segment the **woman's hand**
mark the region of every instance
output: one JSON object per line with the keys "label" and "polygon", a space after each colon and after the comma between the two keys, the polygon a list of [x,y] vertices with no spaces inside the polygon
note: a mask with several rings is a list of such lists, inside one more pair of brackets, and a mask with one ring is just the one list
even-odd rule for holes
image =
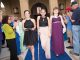
{"label": "woman's hand", "polygon": [[30,29],[33,30],[35,30],[35,28]]}
{"label": "woman's hand", "polygon": [[40,37],[40,32],[38,28],[38,34]]}
{"label": "woman's hand", "polygon": [[63,28],[63,35],[66,31],[66,28]]}
{"label": "woman's hand", "polygon": [[24,31],[28,31],[28,29],[26,28],[24,28]]}

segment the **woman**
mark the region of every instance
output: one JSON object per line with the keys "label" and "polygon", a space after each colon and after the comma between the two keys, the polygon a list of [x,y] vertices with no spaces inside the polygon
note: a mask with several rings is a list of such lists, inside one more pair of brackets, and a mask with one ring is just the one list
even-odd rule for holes
{"label": "woman", "polygon": [[24,35],[24,31],[22,27],[22,19],[18,20],[17,19],[16,26],[16,32],[19,34],[20,38],[19,36],[20,42],[20,47],[21,53],[24,52],[25,48],[26,49],[23,45]]}
{"label": "woman", "polygon": [[71,16],[71,12],[69,8],[66,8],[65,16],[63,16],[65,20],[65,24],[67,25],[67,33],[68,41],[70,42],[70,46],[69,46],[65,48],[72,49],[73,49],[73,45],[72,32],[72,27]]}
{"label": "woman", "polygon": [[24,45],[25,45],[31,50],[32,56],[32,60],[35,60],[34,55],[34,47],[35,39],[34,32],[36,28],[35,20],[30,17],[30,12],[27,10],[24,11],[25,18],[22,23],[23,24],[23,28],[25,32],[24,33],[24,43],[23,41]]}
{"label": "woman", "polygon": [[62,16],[59,14],[59,10],[56,6],[53,10],[53,14],[50,18],[50,20],[52,25],[51,29],[52,27],[51,31],[52,29],[52,51],[54,51],[56,55],[56,56],[60,56],[59,55],[64,53],[64,45],[63,34],[66,30],[65,24],[64,24]]}
{"label": "woman", "polygon": [[9,47],[10,53],[10,60],[18,60],[17,53],[17,49],[15,37],[16,37],[15,34],[15,33],[12,27],[10,26],[11,20],[7,19],[10,17],[6,16],[3,18],[3,24],[2,28],[5,35],[6,40],[7,44],[8,49]]}
{"label": "woman", "polygon": [[2,31],[1,26],[2,28],[2,11],[0,9],[0,52],[1,54],[1,49],[3,37]]}
{"label": "woman", "polygon": [[41,43],[41,45],[43,49],[45,52],[46,59],[51,59],[50,48],[50,28],[49,17],[46,16],[46,10],[44,9],[42,9],[40,14],[42,15],[40,16],[38,16],[37,19],[37,23],[38,33],[40,37]]}
{"label": "woman", "polygon": [[[16,39],[17,49],[17,55],[20,55],[21,52],[20,47],[20,39],[19,32],[18,34],[19,28],[17,27],[18,25],[18,17],[13,17],[15,16],[11,15],[9,17],[10,22],[11,21],[10,25],[14,30],[16,35]],[[18,31],[17,32],[17,30],[18,30]]]}

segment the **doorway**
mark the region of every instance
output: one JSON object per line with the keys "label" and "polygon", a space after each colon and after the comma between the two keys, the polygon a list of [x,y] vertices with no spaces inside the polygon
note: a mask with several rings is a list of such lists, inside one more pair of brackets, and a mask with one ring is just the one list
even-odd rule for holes
{"label": "doorway", "polygon": [[31,9],[31,13],[33,18],[36,19],[38,18],[36,17],[40,15],[40,13],[39,13],[42,8],[46,9],[46,13],[47,11],[47,7],[42,3],[37,3],[33,5]]}

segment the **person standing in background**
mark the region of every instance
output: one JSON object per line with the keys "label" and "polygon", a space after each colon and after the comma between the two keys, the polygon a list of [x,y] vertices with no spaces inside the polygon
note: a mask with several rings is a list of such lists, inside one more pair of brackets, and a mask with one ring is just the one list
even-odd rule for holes
{"label": "person standing in background", "polygon": [[66,28],[62,17],[59,13],[59,11],[58,7],[55,7],[53,10],[53,15],[50,17],[51,25],[52,39],[52,46],[51,44],[52,51],[54,51],[56,56],[58,56],[62,54],[64,54],[65,50],[64,52],[64,42],[63,33],[67,32],[66,31]]}
{"label": "person standing in background", "polygon": [[46,59],[51,59],[50,46],[50,26],[49,17],[46,16],[46,10],[45,9],[41,9],[41,13],[40,11],[41,16],[38,16],[37,19],[37,24],[38,34],[40,37],[41,45],[43,49],[45,52]]}
{"label": "person standing in background", "polygon": [[26,49],[23,44],[24,36],[24,31],[22,25],[22,19],[18,20],[17,23],[16,30],[20,37],[20,45],[21,53],[24,52],[25,48]]}
{"label": "person standing in background", "polygon": [[2,11],[0,9],[0,52],[1,54],[1,49],[3,37],[2,30]]}
{"label": "person standing in background", "polygon": [[67,7],[65,12],[65,16],[62,17],[66,20],[65,23],[67,26],[67,32],[68,42],[70,42],[70,46],[69,46],[65,48],[72,49],[73,49],[73,45],[72,32],[72,28],[71,15],[71,8],[69,7]]}
{"label": "person standing in background", "polygon": [[71,22],[72,20],[72,27],[73,39],[73,50],[69,52],[72,54],[79,56],[80,54],[80,8],[77,2],[75,1],[71,3],[71,4],[73,11],[72,18]]}
{"label": "person standing in background", "polygon": [[21,52],[20,47],[20,37],[18,32],[17,31],[18,21],[18,17],[14,16],[15,15],[10,15],[9,18],[9,20],[11,20],[10,26],[13,28],[16,34],[16,39],[17,51],[17,55],[20,55]]}
{"label": "person standing in background", "polygon": [[3,25],[2,28],[5,35],[5,37],[7,44],[8,49],[9,47],[10,55],[10,60],[18,60],[17,53],[17,49],[16,42],[15,38],[16,38],[15,32],[11,26],[10,27],[11,20],[9,20],[9,16],[5,16],[3,20],[2,21]]}
{"label": "person standing in background", "polygon": [[13,27],[14,26],[14,22],[15,18],[14,15],[10,15],[9,17],[9,21],[10,19],[11,21],[10,25]]}

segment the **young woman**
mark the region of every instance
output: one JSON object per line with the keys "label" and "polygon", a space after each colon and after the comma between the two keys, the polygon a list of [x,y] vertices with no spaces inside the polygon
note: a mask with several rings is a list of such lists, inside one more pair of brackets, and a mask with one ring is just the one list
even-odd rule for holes
{"label": "young woman", "polygon": [[24,36],[24,31],[22,25],[22,19],[18,20],[16,22],[16,32],[19,34],[20,46],[21,53],[24,52],[25,48],[26,49],[23,44]]}
{"label": "young woman", "polygon": [[70,46],[69,46],[65,48],[72,49],[73,49],[73,45],[72,32],[72,28],[71,15],[71,11],[67,9],[66,8],[65,16],[63,16],[65,20],[65,24],[67,25],[67,33],[68,41],[70,41]]}
{"label": "young woman", "polygon": [[45,52],[46,59],[51,59],[50,48],[50,28],[49,17],[46,16],[46,10],[44,9],[42,9],[40,14],[42,15],[40,16],[38,16],[37,19],[37,23],[38,33],[40,37],[41,43],[41,45],[43,49]]}
{"label": "young woman", "polygon": [[1,26],[2,28],[2,11],[0,9],[0,52],[1,54],[1,49],[3,37],[2,30]]}
{"label": "young woman", "polygon": [[66,30],[65,24],[64,24],[62,16],[59,14],[59,10],[56,6],[53,10],[53,14],[50,18],[51,24],[52,24],[51,29],[52,27],[51,31],[52,29],[52,51],[54,51],[56,55],[56,56],[60,56],[59,55],[64,53],[64,45],[63,34]]}
{"label": "young woman", "polygon": [[20,37],[19,32],[20,34],[19,30],[20,32],[18,23],[19,21],[17,16],[10,15],[9,18],[9,20],[11,20],[10,26],[13,28],[16,34],[16,38],[17,50],[17,55],[20,55],[21,54],[20,43]]}
{"label": "young woman", "polygon": [[34,49],[35,37],[34,32],[36,28],[35,20],[30,17],[30,12],[27,10],[24,11],[25,18],[22,23],[23,23],[23,28],[25,32],[24,33],[24,43],[23,41],[24,45],[25,45],[31,50],[32,54],[32,60],[35,60],[34,55]]}
{"label": "young woman", "polygon": [[10,17],[6,16],[5,16],[2,21],[4,22],[2,22],[3,24],[2,28],[5,35],[6,40],[7,44],[8,49],[9,47],[10,53],[10,60],[18,60],[17,53],[17,49],[15,37],[16,37],[15,34],[15,33],[12,27],[10,26],[11,20],[7,19]]}

